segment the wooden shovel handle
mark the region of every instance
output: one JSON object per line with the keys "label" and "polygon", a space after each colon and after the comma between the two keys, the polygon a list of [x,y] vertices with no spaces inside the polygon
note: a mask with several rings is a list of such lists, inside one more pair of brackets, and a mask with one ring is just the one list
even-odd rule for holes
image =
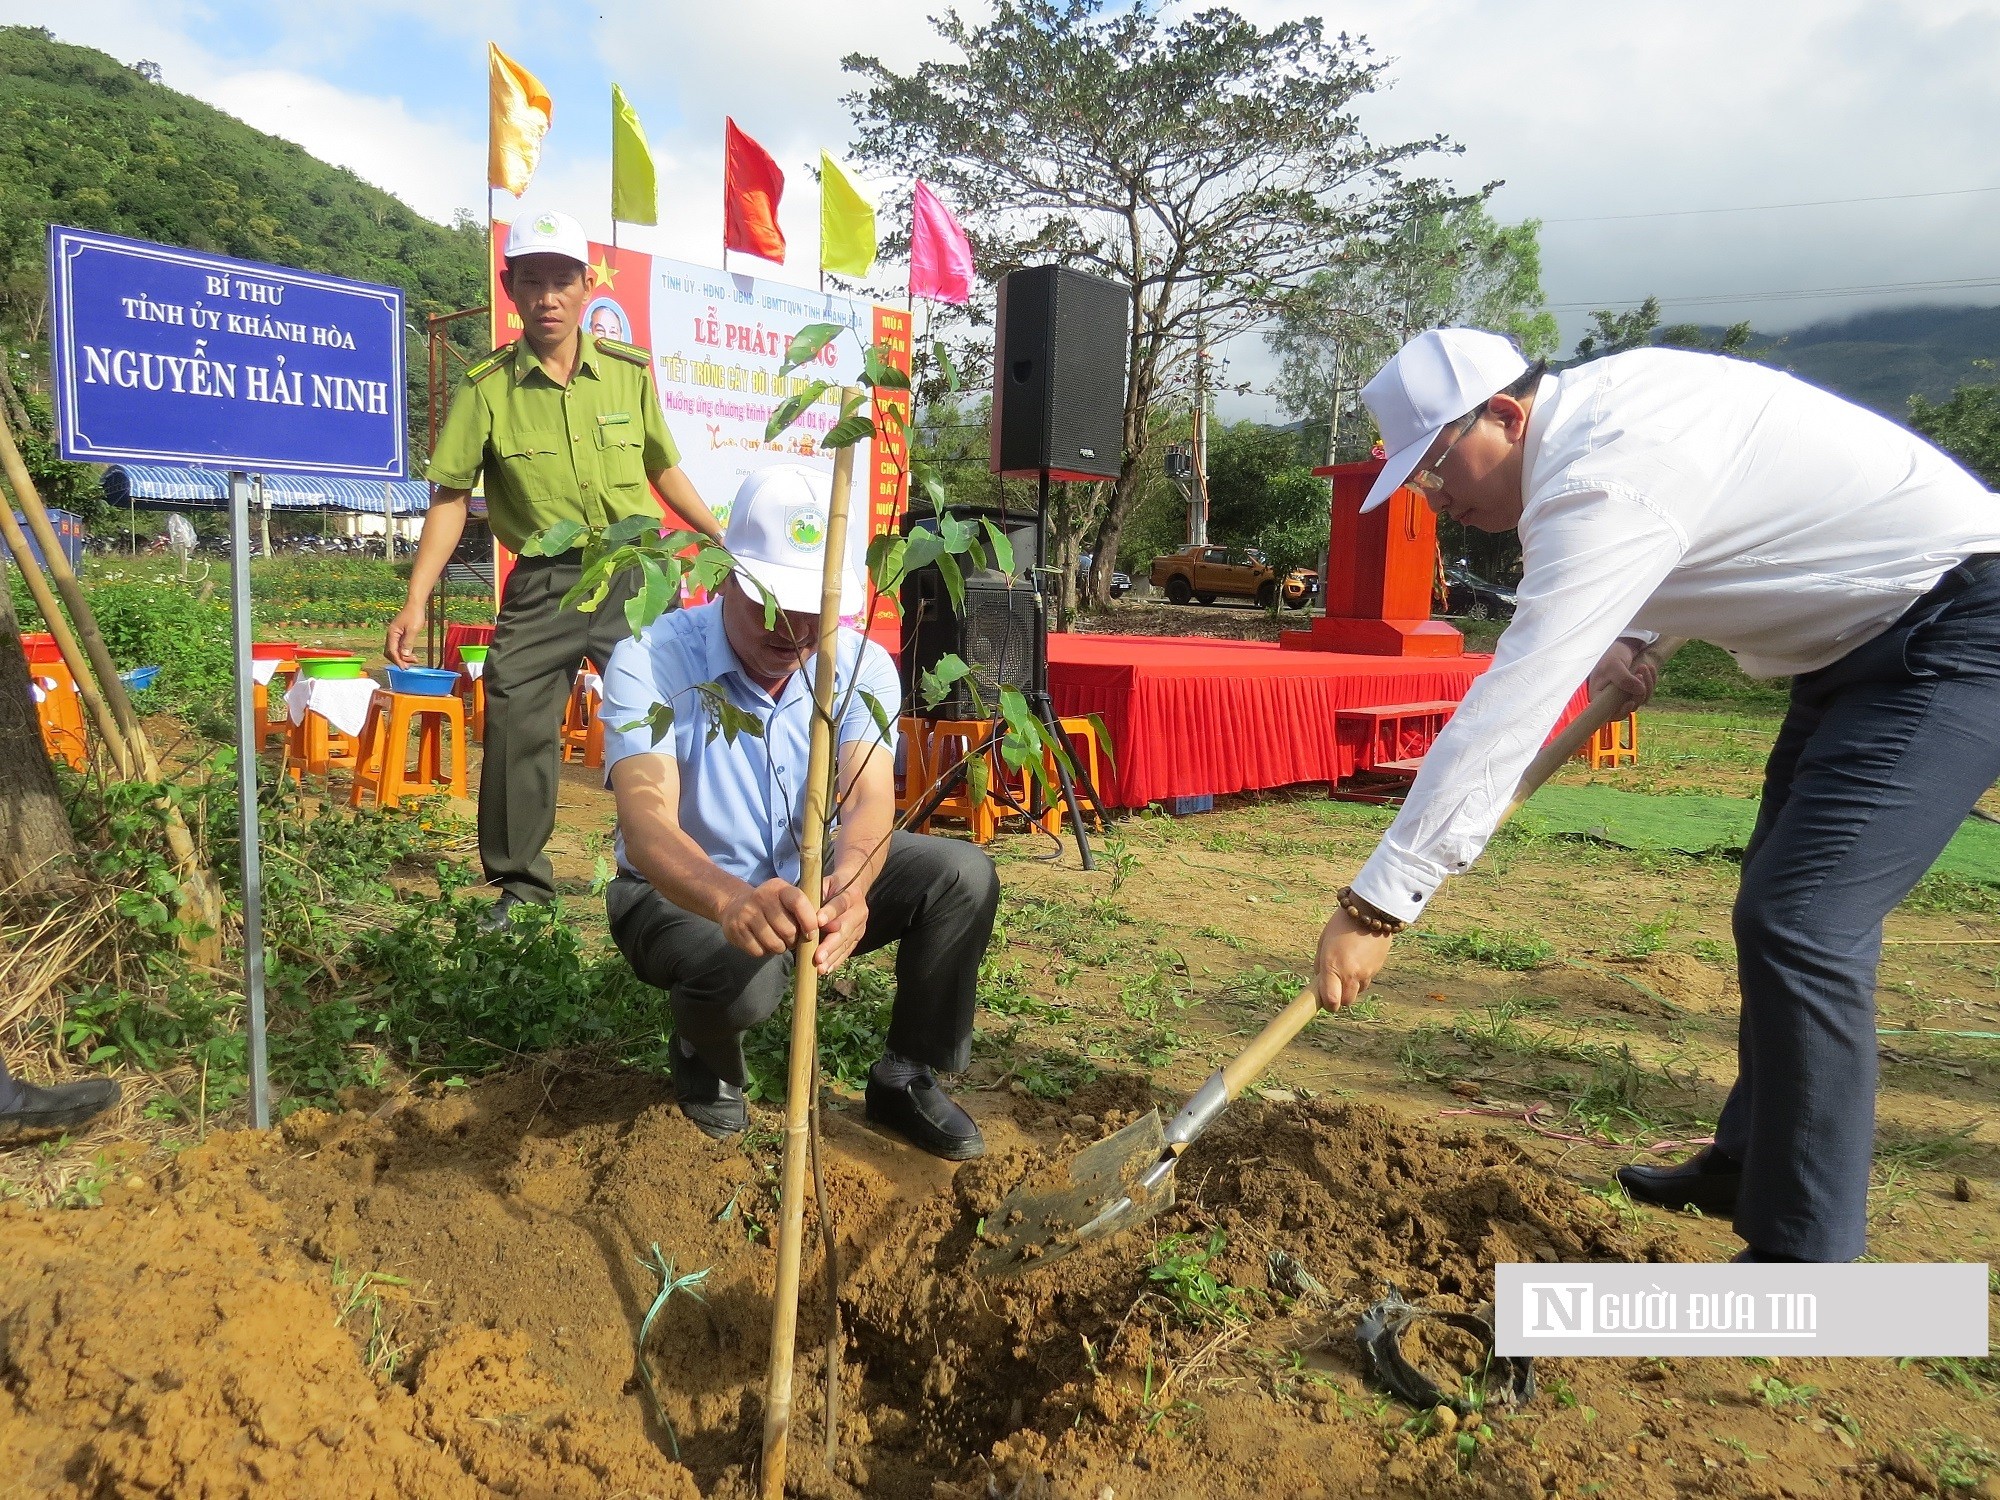
{"label": "wooden shovel handle", "polygon": [[[1522,775],[1515,794],[1501,818],[1502,824],[1603,726],[1631,713],[1636,701],[1625,693],[1610,693],[1594,701],[1538,754]],[[1310,1022],[1319,1009],[1315,989],[1306,989],[1278,1013],[1222,1072],[1227,1099],[1238,1098],[1243,1088],[1262,1075],[1273,1061]],[[1683,644],[1680,640],[1661,639],[1640,655],[1661,665]]]}

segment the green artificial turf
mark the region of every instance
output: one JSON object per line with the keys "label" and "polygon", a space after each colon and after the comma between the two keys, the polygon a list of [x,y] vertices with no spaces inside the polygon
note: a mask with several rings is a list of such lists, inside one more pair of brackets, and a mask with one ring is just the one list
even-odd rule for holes
{"label": "green artificial turf", "polygon": [[[1747,843],[1758,811],[1757,799],[1689,794],[1647,794],[1600,786],[1558,786],[1544,786],[1524,809],[1531,826],[1545,833],[1582,835],[1630,849],[1669,850],[1692,854],[1741,849]],[[2000,887],[2000,826],[1971,818],[1964,823],[1933,868],[1937,871]]]}

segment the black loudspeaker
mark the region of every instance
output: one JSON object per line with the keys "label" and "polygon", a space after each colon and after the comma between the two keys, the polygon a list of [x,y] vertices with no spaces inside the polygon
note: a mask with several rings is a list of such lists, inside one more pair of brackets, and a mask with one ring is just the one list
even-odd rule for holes
{"label": "black loudspeaker", "polygon": [[[1043,689],[1046,669],[1046,629],[1040,596],[1022,580],[988,569],[964,577],[964,609],[956,608],[939,568],[932,566],[915,571],[904,580],[901,592],[902,619],[901,652],[905,712],[931,718],[969,719],[996,715],[999,690],[1007,686],[1031,695]],[[970,667],[970,682],[977,685],[978,705],[966,679],[961,679],[939,703],[927,706],[921,701],[921,679],[947,655],[956,655]],[[1017,542],[1017,567],[1027,567],[1033,558],[1021,556]]]}
{"label": "black loudspeaker", "polygon": [[991,469],[1006,476],[1045,473],[1056,480],[1116,479],[1121,467],[1130,291],[1113,282],[1053,265],[1016,270],[1001,279],[998,290],[991,445]]}

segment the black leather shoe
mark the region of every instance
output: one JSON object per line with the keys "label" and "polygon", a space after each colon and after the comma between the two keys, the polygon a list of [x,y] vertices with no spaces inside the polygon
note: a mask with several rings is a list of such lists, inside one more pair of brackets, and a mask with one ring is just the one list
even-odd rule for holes
{"label": "black leather shoe", "polygon": [[510,925],[512,911],[525,903],[525,898],[511,892],[504,892],[480,917],[480,929],[489,932],[504,930]]}
{"label": "black leather shoe", "polygon": [[949,1097],[933,1078],[921,1077],[905,1085],[887,1085],[870,1076],[865,1093],[866,1119],[898,1134],[926,1152],[946,1160],[962,1161],[983,1155],[983,1136],[968,1114]]}
{"label": "black leather shoe", "polygon": [[1710,1146],[1688,1161],[1669,1167],[1630,1165],[1617,1169],[1616,1178],[1633,1200],[1677,1210],[1698,1208],[1705,1213],[1727,1213],[1735,1208],[1741,1183],[1741,1164]]}
{"label": "black leather shoe", "polygon": [[697,1056],[688,1056],[677,1039],[672,1044],[674,1065],[673,1072],[677,1103],[682,1113],[713,1139],[728,1139],[745,1131],[750,1124],[746,1098],[740,1089],[724,1080]]}
{"label": "black leather shoe", "polygon": [[116,1105],[122,1092],[118,1081],[99,1077],[45,1088],[16,1080],[17,1097],[13,1108],[0,1112],[0,1139],[22,1134],[64,1130],[86,1123]]}

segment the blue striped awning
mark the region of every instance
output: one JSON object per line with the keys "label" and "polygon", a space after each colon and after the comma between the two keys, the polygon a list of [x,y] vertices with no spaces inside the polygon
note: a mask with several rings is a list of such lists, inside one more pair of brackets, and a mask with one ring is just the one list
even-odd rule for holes
{"label": "blue striped awning", "polygon": [[[265,501],[273,510],[335,510],[360,513],[401,515],[426,511],[432,487],[424,481],[382,481],[273,475],[262,478]],[[227,475],[223,471],[181,466],[117,465],[107,468],[102,480],[106,500],[114,505],[148,508],[224,506],[228,500]]]}

